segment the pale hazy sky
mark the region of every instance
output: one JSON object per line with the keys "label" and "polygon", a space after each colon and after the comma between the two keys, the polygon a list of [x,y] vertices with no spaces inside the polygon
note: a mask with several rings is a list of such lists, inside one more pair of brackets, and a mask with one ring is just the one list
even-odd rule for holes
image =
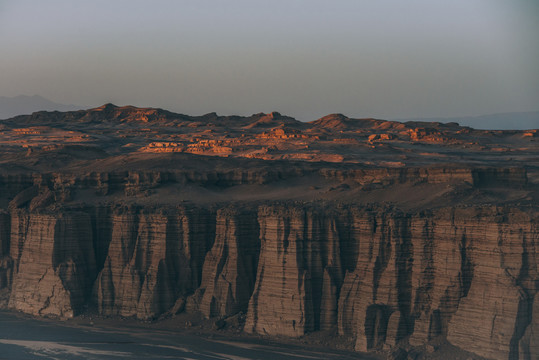
{"label": "pale hazy sky", "polygon": [[94,106],[109,102],[121,105],[153,106],[193,115],[215,111],[222,115],[278,111],[303,120],[312,120],[330,113],[339,112],[354,117],[392,118],[477,115],[501,112],[539,110],[539,0],[273,0],[269,1],[248,0],[0,0],[0,96],[40,95],[60,103]]}

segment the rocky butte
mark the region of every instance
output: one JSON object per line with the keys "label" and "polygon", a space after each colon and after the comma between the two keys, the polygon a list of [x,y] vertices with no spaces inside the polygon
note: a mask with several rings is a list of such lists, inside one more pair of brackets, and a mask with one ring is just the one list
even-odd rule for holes
{"label": "rocky butte", "polygon": [[242,312],[242,332],[297,338],[317,331],[352,338],[355,351],[419,359],[447,343],[482,358],[533,360],[539,358],[539,211],[539,131],[487,131],[446,123],[395,122],[373,119],[352,119],[336,113],[306,124],[275,112],[244,117],[209,114],[194,117],[157,109],[107,105],[86,111],[41,112],[0,121],[0,306],[40,316],[74,317],[91,311],[103,316],[154,319],[183,312],[200,312],[206,317],[226,321]]}

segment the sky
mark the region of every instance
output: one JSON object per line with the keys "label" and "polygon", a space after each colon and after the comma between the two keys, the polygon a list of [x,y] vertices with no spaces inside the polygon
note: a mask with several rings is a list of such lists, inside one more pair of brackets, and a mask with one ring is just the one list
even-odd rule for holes
{"label": "sky", "polygon": [[506,112],[539,110],[539,0],[331,0],[143,0],[0,0],[0,96],[39,95],[59,103],[91,107],[110,102],[119,105],[152,106],[192,115],[214,112],[223,115],[249,115],[254,113],[276,111],[307,121],[332,113],[342,113],[352,117],[402,118],[470,116]]}

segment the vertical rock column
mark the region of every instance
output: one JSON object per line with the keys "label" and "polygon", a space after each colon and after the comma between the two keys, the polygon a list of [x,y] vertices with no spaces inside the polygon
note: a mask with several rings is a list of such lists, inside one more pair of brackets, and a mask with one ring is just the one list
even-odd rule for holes
{"label": "vertical rock column", "polygon": [[248,211],[231,208],[225,208],[217,212],[215,241],[211,250],[207,253],[204,264],[201,288],[204,292],[199,308],[205,316],[210,317],[232,315],[240,311],[246,311],[251,294],[253,290],[260,247],[258,236],[259,232],[256,211]]}
{"label": "vertical rock column", "polygon": [[9,288],[11,285],[13,269],[13,263],[11,257],[9,256],[11,225],[10,221],[11,221],[9,214],[0,210],[0,291],[4,289]]}
{"label": "vertical rock column", "polygon": [[54,315],[64,317],[72,317],[79,311],[86,300],[91,288],[91,282],[95,274],[95,264],[92,241],[92,234],[90,217],[83,213],[61,213],[52,215],[44,214],[30,214],[29,221],[24,240],[18,266],[18,272],[14,277],[9,307],[35,315]]}
{"label": "vertical rock column", "polygon": [[10,230],[9,253],[14,263],[14,270],[15,274],[18,270],[19,262],[22,254],[25,241],[28,234],[28,230],[29,224],[30,214],[24,210],[20,210],[16,209],[11,211],[10,214],[11,219]]}
{"label": "vertical rock column", "polygon": [[359,243],[357,262],[353,271],[347,272],[340,294],[339,305],[339,333],[347,335],[356,335],[356,348],[359,352],[376,348],[384,344],[389,333],[393,344],[406,335],[407,319],[410,307],[410,260],[412,256],[408,228],[408,219],[398,212],[385,211],[353,209],[352,214],[352,241]]}
{"label": "vertical rock column", "polygon": [[196,289],[200,283],[200,274],[205,254],[209,245],[209,238],[213,239],[213,226],[214,220],[201,210],[180,208],[176,211],[164,212],[142,211],[138,209],[129,209],[125,212],[112,215],[112,233],[108,253],[102,270],[96,279],[95,296],[99,313],[107,315],[135,316],[141,319],[154,318],[164,312],[172,306],[178,296],[184,295]]}
{"label": "vertical rock column", "polygon": [[518,344],[518,352],[520,360],[529,360],[536,359],[539,352],[539,297],[536,293],[531,308],[532,313],[530,319],[531,320]]}
{"label": "vertical rock column", "polygon": [[264,207],[259,207],[258,218],[260,226],[260,237],[261,247],[255,289],[249,303],[249,308],[244,331],[275,335],[300,336],[310,331],[331,329],[337,325],[338,303],[339,292],[343,279],[343,267],[341,259],[341,238],[344,231],[341,223],[343,210],[339,210],[315,206],[286,207],[282,206]]}
{"label": "vertical rock column", "polygon": [[311,296],[311,275],[307,269],[305,263],[303,249],[305,241],[305,212],[298,208],[288,208],[281,206],[261,207],[258,214],[261,246],[256,281],[253,294],[250,300],[244,331],[254,333],[298,337],[314,329],[313,306]]}
{"label": "vertical rock column", "polygon": [[[342,257],[341,253],[344,234],[349,232],[348,224],[344,225],[341,222],[341,214],[336,211],[329,210],[321,216],[318,234],[312,234],[319,237],[318,241],[320,245],[318,252],[320,258],[320,262],[316,261],[311,263],[312,268],[315,268],[318,263],[321,266],[317,273],[322,277],[319,281],[321,285],[319,294],[315,291],[317,287],[315,282],[313,288],[313,298],[320,299],[319,304],[314,302],[315,322],[315,330],[328,330],[336,327],[338,320],[338,301],[344,276],[343,271]],[[317,256],[316,251],[312,251],[311,254]],[[343,251],[348,251],[345,247]]]}
{"label": "vertical rock column", "polygon": [[415,321],[412,334],[409,341],[411,345],[422,345],[440,335],[447,335],[448,322],[458,307],[461,297],[466,295],[473,275],[473,267],[471,261],[471,249],[473,245],[473,227],[461,226],[456,226],[454,209],[448,209],[428,216],[414,216],[411,222],[411,233],[414,257],[412,271],[412,298],[413,304],[412,315]]}
{"label": "vertical rock column", "polygon": [[519,342],[528,327],[533,331],[533,305],[537,281],[537,264],[534,251],[530,256],[529,250],[534,246],[537,236],[529,217],[515,210],[511,212],[493,207],[488,209],[457,213],[458,219],[457,223],[466,226],[468,235],[473,241],[472,261],[473,265],[473,277],[468,291],[460,302],[458,309],[451,319],[448,328],[447,339],[455,345],[484,357],[495,359],[517,359],[519,352]]}

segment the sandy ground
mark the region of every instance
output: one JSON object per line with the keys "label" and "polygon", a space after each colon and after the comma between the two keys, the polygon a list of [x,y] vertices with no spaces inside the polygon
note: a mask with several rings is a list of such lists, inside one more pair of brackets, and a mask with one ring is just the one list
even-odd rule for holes
{"label": "sandy ground", "polygon": [[[390,359],[395,350],[383,349],[368,354],[353,352],[353,339],[341,337],[332,332],[317,332],[295,339],[280,337],[269,337],[245,334],[238,328],[227,328],[216,330],[213,325],[214,321],[204,319],[196,315],[184,313],[174,317],[151,322],[145,322],[132,319],[118,318],[108,318],[85,315],[66,320],[47,318],[36,318],[28,315],[4,310],[0,312],[0,359],[90,359],[176,359],[199,360],[246,360],[250,359],[271,360],[322,360],[331,359],[354,360],[373,360]],[[408,353],[408,359],[425,360],[485,360],[480,357],[460,349],[444,341],[439,341],[435,339],[426,346],[414,349],[404,346]]]}
{"label": "sandy ground", "polygon": [[378,357],[313,345],[305,346],[300,343],[284,342],[236,334],[225,331],[210,331],[195,325],[187,329],[166,324],[146,323],[130,320],[93,319],[83,318],[65,321],[46,319],[37,319],[20,314],[3,311],[0,314],[0,359],[190,359],[235,360],[258,359],[310,359],[314,360],[333,359],[377,359]]}

